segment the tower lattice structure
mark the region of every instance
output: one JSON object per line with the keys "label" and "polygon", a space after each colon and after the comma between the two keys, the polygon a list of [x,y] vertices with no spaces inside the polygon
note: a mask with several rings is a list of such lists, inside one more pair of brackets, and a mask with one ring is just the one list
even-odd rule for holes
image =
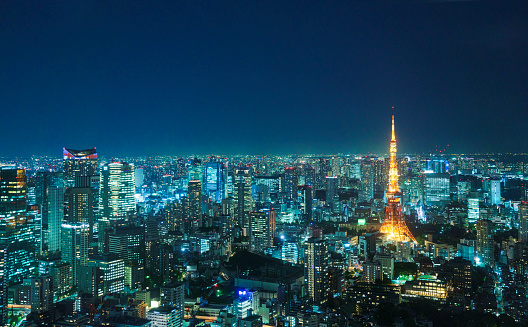
{"label": "tower lattice structure", "polygon": [[398,242],[407,241],[409,239],[416,243],[415,239],[408,228],[404,220],[400,203],[401,195],[398,184],[397,159],[396,160],[397,147],[395,134],[394,115],[392,115],[392,136],[390,144],[390,154],[389,181],[388,192],[386,193],[387,201],[385,212],[385,217],[381,227],[380,232],[386,235],[388,239]]}

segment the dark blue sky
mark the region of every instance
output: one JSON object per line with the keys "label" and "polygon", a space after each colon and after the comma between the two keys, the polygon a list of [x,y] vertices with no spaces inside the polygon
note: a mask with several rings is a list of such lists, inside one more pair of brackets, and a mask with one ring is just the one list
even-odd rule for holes
{"label": "dark blue sky", "polygon": [[0,156],[43,154],[60,156],[62,147],[85,148],[96,146],[103,156],[126,155],[234,153],[265,154],[322,152],[331,153],[388,152],[391,107],[395,106],[400,152],[427,152],[450,145],[451,153],[526,151],[528,147],[528,6],[526,1],[120,1],[4,1],[0,3]]}

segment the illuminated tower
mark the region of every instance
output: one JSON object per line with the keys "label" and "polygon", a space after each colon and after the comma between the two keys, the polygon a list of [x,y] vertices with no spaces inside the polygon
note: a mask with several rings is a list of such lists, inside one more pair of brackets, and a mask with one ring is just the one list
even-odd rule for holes
{"label": "illuminated tower", "polygon": [[99,236],[99,249],[100,253],[105,253],[103,248],[105,243],[105,230],[111,226],[112,222],[120,220],[132,221],[136,213],[135,192],[134,165],[123,162],[108,163],[101,167],[100,180],[100,193],[98,230]]}
{"label": "illuminated tower", "polygon": [[380,232],[385,234],[389,240],[400,242],[410,239],[416,243],[416,241],[406,225],[404,220],[400,203],[401,193],[399,190],[398,181],[398,175],[396,153],[397,152],[396,143],[394,123],[394,114],[392,117],[392,136],[390,144],[390,159],[388,192],[386,194],[387,202],[384,220],[380,229]]}
{"label": "illuminated tower", "polygon": [[27,183],[26,173],[25,169],[5,166],[0,168],[0,251],[4,250],[4,278],[3,282],[9,286],[20,283],[33,274],[35,258],[35,235],[33,234],[34,222],[33,216],[27,214],[26,181]]}

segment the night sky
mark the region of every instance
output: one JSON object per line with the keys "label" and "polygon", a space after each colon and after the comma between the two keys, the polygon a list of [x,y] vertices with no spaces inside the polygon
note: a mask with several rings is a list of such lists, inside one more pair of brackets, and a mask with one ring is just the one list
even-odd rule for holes
{"label": "night sky", "polygon": [[3,1],[0,6],[0,156],[61,155],[62,146],[77,149],[96,147],[104,157],[126,155],[338,153],[388,153],[391,107],[396,107],[396,126],[400,152],[430,152],[448,147],[450,153],[503,152],[528,152],[528,1],[137,1]]}

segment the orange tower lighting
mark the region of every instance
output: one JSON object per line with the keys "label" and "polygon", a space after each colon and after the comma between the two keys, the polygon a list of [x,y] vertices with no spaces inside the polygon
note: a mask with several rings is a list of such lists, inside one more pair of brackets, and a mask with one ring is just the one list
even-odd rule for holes
{"label": "orange tower lighting", "polygon": [[399,190],[398,182],[397,161],[396,155],[397,151],[397,146],[395,132],[394,115],[392,115],[392,135],[390,145],[390,160],[389,179],[388,192],[386,193],[387,201],[385,212],[385,217],[381,227],[380,232],[386,235],[388,240],[399,242],[411,240],[415,243],[417,243],[414,237],[409,230],[404,220],[400,203],[401,193]]}

